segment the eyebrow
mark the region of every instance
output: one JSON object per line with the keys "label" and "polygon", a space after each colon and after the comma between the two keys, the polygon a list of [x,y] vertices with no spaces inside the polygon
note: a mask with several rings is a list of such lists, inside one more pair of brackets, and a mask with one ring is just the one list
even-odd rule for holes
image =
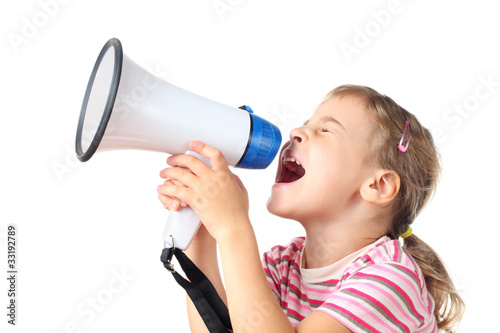
{"label": "eyebrow", "polygon": [[[319,122],[323,124],[332,122],[340,127],[345,131],[346,131],[345,127],[337,120],[335,118],[328,116],[323,116],[320,120]],[[309,120],[306,120],[304,123],[304,125],[307,125],[309,122]]]}

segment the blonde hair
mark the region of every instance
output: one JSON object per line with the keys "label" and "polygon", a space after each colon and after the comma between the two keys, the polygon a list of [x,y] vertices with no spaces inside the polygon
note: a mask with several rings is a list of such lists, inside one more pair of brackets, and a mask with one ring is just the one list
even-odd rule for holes
{"label": "blonde hair", "polygon": [[[334,89],[326,95],[324,101],[334,97],[356,97],[363,101],[366,110],[374,121],[371,159],[381,167],[397,172],[400,177],[400,189],[392,206],[392,215],[390,219],[388,236],[396,240],[408,229],[422,209],[431,199],[436,189],[441,169],[439,154],[429,130],[421,125],[415,116],[400,106],[387,96],[381,94],[369,87],[353,85],[343,85]],[[435,307],[434,312],[439,330],[446,332],[453,332],[454,327],[459,324],[465,309],[465,305],[461,298],[450,277],[443,262],[435,251],[413,233],[404,240],[403,249],[412,256],[422,270],[428,290],[435,300]],[[398,145],[401,139],[406,121],[410,124],[411,137],[408,149],[404,154],[398,150]]]}

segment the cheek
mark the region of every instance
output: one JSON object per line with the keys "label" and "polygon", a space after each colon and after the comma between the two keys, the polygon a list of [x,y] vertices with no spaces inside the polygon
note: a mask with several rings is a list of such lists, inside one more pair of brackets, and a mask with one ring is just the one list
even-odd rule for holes
{"label": "cheek", "polygon": [[316,171],[308,185],[310,185],[309,190],[311,196],[315,198],[315,201],[321,204],[331,204],[351,195],[353,190],[354,182],[357,178],[357,171],[353,170],[347,157],[341,160],[341,161],[328,163],[330,164],[322,170],[314,170]]}
{"label": "cheek", "polygon": [[311,200],[312,205],[322,207],[326,207],[331,205],[339,200],[343,191],[344,185],[341,180],[336,178],[332,175],[329,175],[321,179],[317,179],[311,184],[310,193],[309,193]]}

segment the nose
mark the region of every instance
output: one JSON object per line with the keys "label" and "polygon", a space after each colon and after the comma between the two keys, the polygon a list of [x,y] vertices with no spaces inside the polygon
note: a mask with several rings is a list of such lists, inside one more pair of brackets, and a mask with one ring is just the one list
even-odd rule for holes
{"label": "nose", "polygon": [[302,143],[307,141],[308,137],[306,131],[302,128],[304,127],[297,127],[299,128],[294,128],[290,133],[290,139],[292,143]]}

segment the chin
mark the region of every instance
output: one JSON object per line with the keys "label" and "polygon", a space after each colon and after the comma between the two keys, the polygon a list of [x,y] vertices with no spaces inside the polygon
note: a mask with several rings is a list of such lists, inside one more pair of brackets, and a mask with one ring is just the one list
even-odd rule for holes
{"label": "chin", "polygon": [[279,207],[281,206],[276,198],[273,198],[273,195],[271,195],[268,200],[267,203],[267,210],[272,214],[280,217],[284,217],[283,214],[283,207]]}
{"label": "chin", "polygon": [[267,202],[267,210],[272,214],[279,217],[287,219],[295,219],[293,212],[294,211],[293,207],[290,207],[290,203],[281,201],[271,195]]}

